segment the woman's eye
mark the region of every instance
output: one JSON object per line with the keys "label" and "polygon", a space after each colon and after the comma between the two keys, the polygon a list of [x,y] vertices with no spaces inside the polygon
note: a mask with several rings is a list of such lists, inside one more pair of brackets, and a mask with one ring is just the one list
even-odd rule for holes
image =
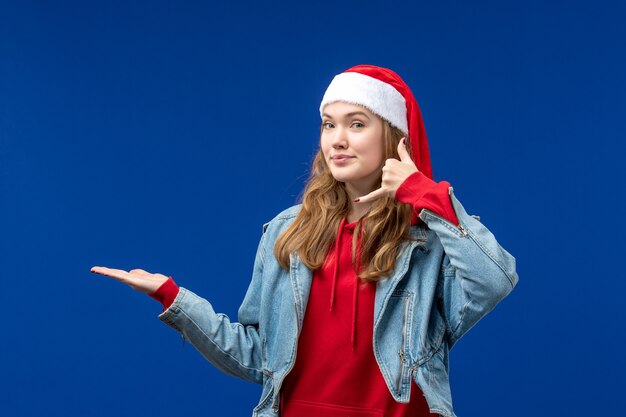
{"label": "woman's eye", "polygon": [[354,122],[352,126],[352,127],[357,128],[363,128],[365,125],[363,123],[359,122]]}
{"label": "woman's eye", "polygon": [[326,123],[322,123],[324,124],[322,125],[324,129],[329,129],[333,127],[332,123],[328,122],[324,122]]}

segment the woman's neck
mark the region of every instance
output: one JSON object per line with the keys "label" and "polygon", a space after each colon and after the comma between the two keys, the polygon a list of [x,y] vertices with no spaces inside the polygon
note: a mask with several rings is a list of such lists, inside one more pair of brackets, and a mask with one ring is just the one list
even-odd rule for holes
{"label": "woman's neck", "polygon": [[351,206],[350,211],[347,216],[347,222],[352,223],[362,218],[367,212],[370,208],[372,203],[357,203],[351,202]]}
{"label": "woman's neck", "polygon": [[350,211],[348,214],[348,223],[352,223],[358,220],[365,215],[372,205],[371,201],[368,203],[355,203],[353,199],[369,194],[371,190],[375,189],[370,185],[362,187],[357,187],[353,184],[346,184],[346,190],[350,199]]}
{"label": "woman's neck", "polygon": [[349,213],[346,220],[350,223],[354,222],[362,218],[367,212],[370,208],[373,202],[361,203],[355,203],[353,200],[368,194],[375,189],[371,185],[366,187],[360,188],[355,187],[353,184],[346,184],[346,190],[347,190],[351,205]]}

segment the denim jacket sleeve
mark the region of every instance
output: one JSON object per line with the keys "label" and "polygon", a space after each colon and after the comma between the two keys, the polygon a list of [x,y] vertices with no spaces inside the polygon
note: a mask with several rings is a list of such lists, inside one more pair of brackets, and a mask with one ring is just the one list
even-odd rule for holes
{"label": "denim jacket sleeve", "polygon": [[178,295],[171,306],[158,316],[161,320],[182,334],[183,338],[188,340],[204,357],[216,367],[227,374],[249,381],[259,383],[263,382],[261,346],[258,321],[260,290],[256,287],[260,285],[260,276],[263,271],[263,236],[256,255],[252,280],[239,313],[239,322],[232,322],[227,315],[216,313],[209,302],[190,291],[181,287]]}
{"label": "denim jacket sleeve", "polygon": [[450,348],[470,329],[512,291],[518,280],[515,258],[499,245],[494,236],[478,219],[468,214],[453,193],[453,188],[449,187],[450,199],[461,226],[456,226],[429,210],[423,209],[418,216],[437,234],[445,253],[440,273],[437,291],[437,298],[447,323],[448,344]]}

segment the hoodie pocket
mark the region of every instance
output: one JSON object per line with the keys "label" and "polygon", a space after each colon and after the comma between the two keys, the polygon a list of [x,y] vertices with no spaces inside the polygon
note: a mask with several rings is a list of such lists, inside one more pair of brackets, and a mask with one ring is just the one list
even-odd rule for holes
{"label": "hoodie pocket", "polygon": [[384,417],[384,412],[378,410],[356,407],[341,406],[300,400],[287,399],[283,404],[283,410],[282,415],[286,417]]}

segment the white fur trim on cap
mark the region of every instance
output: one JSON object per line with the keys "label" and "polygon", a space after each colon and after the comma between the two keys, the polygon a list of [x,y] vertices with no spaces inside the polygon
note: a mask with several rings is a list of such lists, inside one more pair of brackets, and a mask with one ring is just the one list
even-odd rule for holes
{"label": "white fur trim on cap", "polygon": [[392,86],[380,80],[355,72],[347,72],[336,75],[328,87],[323,97],[320,107],[320,115],[322,115],[324,107],[328,104],[339,101],[353,104],[362,105],[386,120],[406,134],[408,134],[408,129],[406,103],[404,97]]}

